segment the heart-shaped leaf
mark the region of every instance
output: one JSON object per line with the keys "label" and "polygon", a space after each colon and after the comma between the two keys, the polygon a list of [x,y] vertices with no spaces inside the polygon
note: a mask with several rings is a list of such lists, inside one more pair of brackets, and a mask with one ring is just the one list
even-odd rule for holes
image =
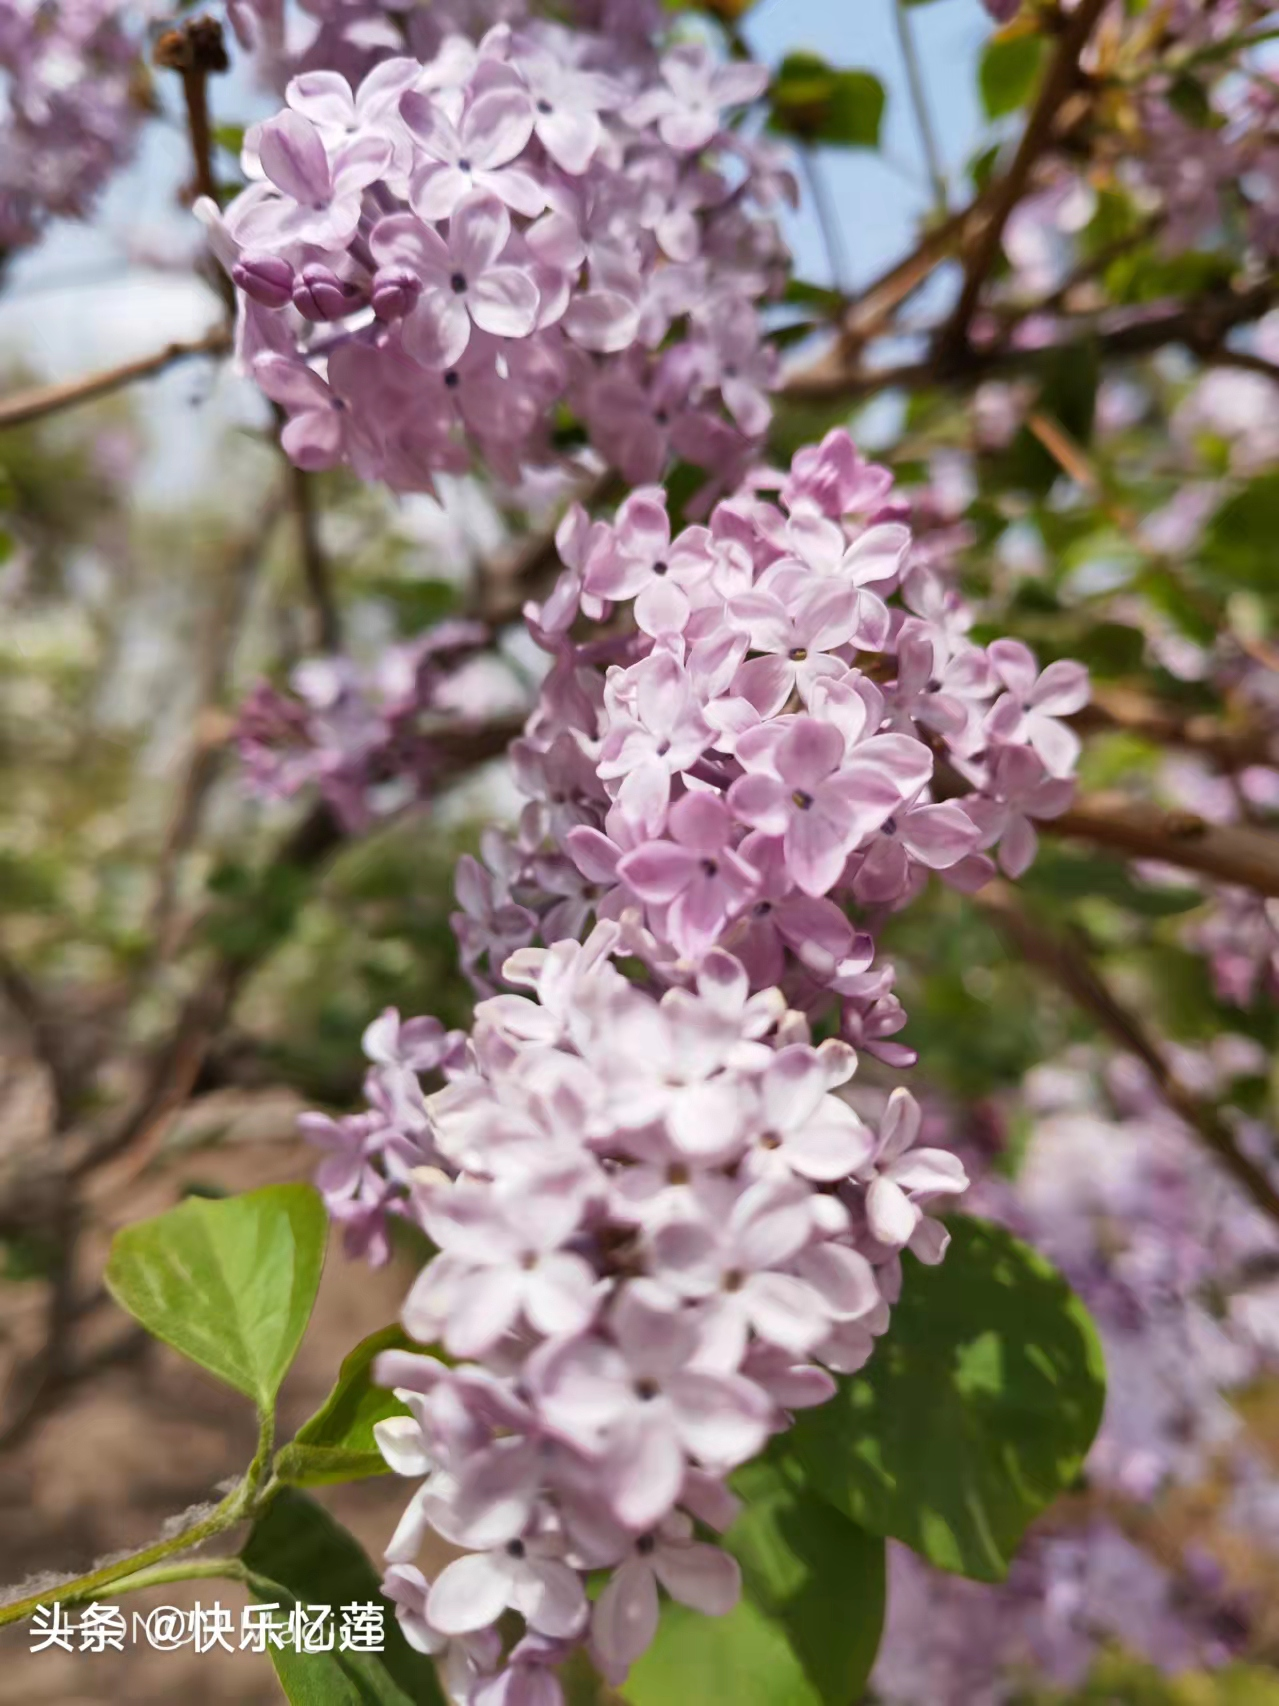
{"label": "heart-shaped leaf", "polygon": [[657,1640],[629,1675],[623,1693],[632,1706],[665,1706],[685,1701],[714,1706],[845,1706],[860,1699],[877,1651],[884,1612],[884,1543],[841,1515],[805,1485],[801,1469],[792,1461],[760,1460],[738,1474],[733,1484],[746,1506],[724,1542],[743,1568],[743,1598],[731,1615],[713,1619],[674,1603],[664,1606]]}
{"label": "heart-shaped leaf", "polygon": [[867,1530],[903,1541],[941,1568],[987,1581],[1001,1581],[1028,1523],[1077,1478],[1102,1416],[1105,1387],[1103,1355],[1089,1316],[1060,1275],[1041,1256],[1002,1229],[974,1218],[954,1217],[951,1247],[940,1267],[927,1268],[907,1256],[903,1294],[866,1370],[842,1383],[834,1401],[800,1415],[781,1446],[803,1466],[811,1486]]}
{"label": "heart-shaped leaf", "polygon": [[291,1183],[219,1200],[191,1199],[155,1218],[124,1228],[114,1239],[105,1274],[106,1285],[117,1302],[155,1335],[257,1402],[263,1412],[269,1411],[302,1337],[314,1303],[325,1255],[327,1220],[319,1195],[309,1186]]}

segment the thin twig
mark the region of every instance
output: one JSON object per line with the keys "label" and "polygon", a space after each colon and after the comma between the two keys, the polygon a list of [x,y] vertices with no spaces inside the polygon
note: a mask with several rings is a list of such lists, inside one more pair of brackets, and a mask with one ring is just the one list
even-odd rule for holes
{"label": "thin twig", "polygon": [[1212,365],[1229,367],[1259,374],[1274,382],[1279,384],[1279,365],[1251,351],[1244,351],[1231,348],[1220,348],[1213,351],[1209,359]]}
{"label": "thin twig", "polygon": [[1164,1051],[1137,1016],[1121,1004],[1078,944],[1048,929],[1028,913],[1013,888],[998,881],[988,885],[976,898],[1028,961],[1044,971],[1126,1051],[1136,1056],[1146,1067],[1163,1102],[1195,1132],[1257,1206],[1270,1218],[1279,1223],[1279,1192],[1265,1172],[1240,1150],[1235,1133],[1218,1108],[1196,1096],[1177,1076]]}
{"label": "thin twig", "polygon": [[58,1132],[65,1130],[73,1119],[80,1092],[79,1074],[75,1071],[67,1050],[65,1025],[48,1006],[42,993],[28,974],[7,953],[0,949],[0,991],[26,1027],[36,1057],[47,1072],[54,1105],[54,1129]]}
{"label": "thin twig", "polygon": [[959,298],[938,344],[938,355],[946,360],[954,359],[967,343],[969,329],[983,289],[996,262],[1007,222],[1029,187],[1033,167],[1051,142],[1059,111],[1077,83],[1079,62],[1094,28],[1110,0],[1081,0],[1061,35],[1009,170],[999,183],[967,264]]}
{"label": "thin twig", "polygon": [[281,488],[272,493],[250,534],[236,544],[225,568],[217,604],[206,627],[200,656],[198,685],[190,754],[158,862],[155,891],[150,914],[151,965],[167,957],[179,862],[195,841],[204,804],[219,771],[224,743],[209,738],[208,721],[221,705],[226,688],[226,677],[252,581],[265,555],[278,519],[287,505],[288,494]]}
{"label": "thin twig", "polygon": [[224,327],[217,327],[194,340],[172,342],[148,356],[69,381],[35,387],[0,399],[0,430],[22,426],[48,415],[95,400],[192,358],[225,356],[231,348],[231,335]]}
{"label": "thin twig", "polygon": [[342,642],[340,614],[325,554],[320,540],[312,477],[303,469],[289,462],[289,481],[292,504],[296,519],[300,562],[310,608],[312,631],[308,639],[308,648],[330,654],[340,651]]}
{"label": "thin twig", "polygon": [[[178,72],[182,81],[193,166],[195,195],[219,202],[219,188],[213,166],[213,138],[208,99],[208,76],[225,72],[230,68],[220,21],[203,16],[166,30],[157,41],[152,55],[155,65]],[[218,266],[212,276],[230,316],[235,312],[235,289],[228,275]]]}
{"label": "thin twig", "polygon": [[936,210],[944,217],[949,213],[949,191],[918,54],[916,39],[906,0],[894,0],[893,12],[899,46],[906,73],[908,88],[923,155],[932,186]]}
{"label": "thin twig", "polygon": [[846,296],[851,286],[849,261],[838,211],[833,204],[817,153],[812,144],[799,149],[799,156],[821,234],[833,287]]}

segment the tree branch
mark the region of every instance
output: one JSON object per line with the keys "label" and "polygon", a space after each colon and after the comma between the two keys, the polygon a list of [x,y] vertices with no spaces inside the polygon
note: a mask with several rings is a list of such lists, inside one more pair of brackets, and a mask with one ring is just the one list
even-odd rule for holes
{"label": "tree branch", "polygon": [[1271,279],[1243,290],[1215,291],[1187,304],[1179,301],[1078,316],[1062,321],[1068,335],[1037,347],[1023,347],[1006,340],[990,346],[966,346],[943,367],[929,358],[878,369],[836,364],[828,358],[787,378],[780,394],[798,402],[821,403],[876,395],[889,390],[955,389],[979,380],[1012,372],[1033,372],[1047,362],[1088,343],[1100,357],[1117,361],[1151,354],[1170,345],[1182,344],[1204,360],[1214,360],[1224,337],[1235,327],[1250,322],[1269,310],[1279,298],[1279,281]]}
{"label": "tree branch", "polygon": [[1205,714],[1184,714],[1127,687],[1094,684],[1092,703],[1069,720],[1079,733],[1126,731],[1154,744],[1203,753],[1228,772],[1273,763],[1279,748],[1279,730],[1259,723],[1235,723]]}
{"label": "tree branch", "polygon": [[0,399],[0,430],[18,427],[67,408],[90,402],[195,357],[222,357],[231,350],[231,334],[223,327],[219,327],[194,340],[173,342],[148,356],[69,381],[35,387]]}
{"label": "tree branch", "polygon": [[59,1133],[68,1127],[73,1117],[80,1090],[79,1075],[74,1069],[65,1046],[63,1026],[48,1008],[41,992],[21,966],[0,949],[0,990],[27,1030],[35,1056],[47,1072],[54,1103],[54,1127]]}
{"label": "tree branch", "polygon": [[966,267],[963,285],[955,309],[939,340],[938,355],[944,360],[952,359],[966,346],[970,325],[983,289],[997,259],[1007,221],[1026,192],[1035,163],[1051,142],[1059,110],[1076,86],[1080,59],[1094,28],[1110,0],[1081,0],[1060,38],[1010,168],[997,187]]}
{"label": "tree branch", "polygon": [[320,541],[312,478],[305,470],[289,462],[289,482],[293,509],[296,517],[300,561],[312,617],[312,632],[309,638],[310,648],[330,655],[340,651],[342,643],[341,620],[326,557]]}
{"label": "tree branch", "polygon": [[[213,166],[213,139],[208,100],[208,79],[210,75],[224,73],[230,68],[220,21],[203,16],[167,30],[157,39],[152,58],[157,66],[179,72],[182,81],[193,164],[195,196],[219,202],[219,188]],[[235,313],[235,289],[230,279],[220,267],[215,267],[212,277],[230,317]]]}
{"label": "tree branch", "polygon": [[1125,1051],[1136,1056],[1146,1067],[1163,1102],[1198,1135],[1255,1204],[1270,1218],[1279,1223],[1279,1192],[1265,1172],[1241,1151],[1233,1130],[1217,1108],[1201,1099],[1178,1079],[1162,1048],[1137,1017],[1121,1004],[1077,944],[1046,929],[1026,911],[1015,891],[1002,881],[989,884],[975,898],[1027,960],[1044,971]]}
{"label": "tree branch", "polygon": [[1151,803],[1135,801],[1119,794],[1082,795],[1066,813],[1039,825],[1043,832],[1112,849],[1126,856],[1166,864],[1268,896],[1279,896],[1279,835],[1248,827],[1214,825],[1192,812],[1163,809]]}
{"label": "tree branch", "polygon": [[224,572],[221,595],[205,629],[198,667],[200,677],[190,754],[159,858],[150,922],[152,952],[148,964],[164,958],[168,950],[179,860],[191,847],[198,830],[203,806],[219,770],[223,751],[223,743],[209,738],[208,718],[221,704],[226,688],[226,676],[252,581],[266,553],[276,524],[288,503],[288,492],[281,487],[271,494],[251,533],[235,545]]}

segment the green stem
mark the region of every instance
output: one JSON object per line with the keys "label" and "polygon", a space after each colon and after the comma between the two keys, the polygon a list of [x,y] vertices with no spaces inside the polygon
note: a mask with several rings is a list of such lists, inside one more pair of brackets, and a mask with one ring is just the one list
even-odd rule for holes
{"label": "green stem", "polygon": [[253,1505],[256,1509],[258,1492],[269,1465],[274,1446],[274,1413],[269,1411],[259,1411],[259,1439],[257,1449],[246,1473],[244,1483],[246,1505]]}
{"label": "green stem", "polygon": [[899,46],[905,69],[911,102],[938,213],[944,218],[949,215],[949,190],[929,104],[912,23],[903,0],[895,0],[893,11]]}
{"label": "green stem", "polygon": [[143,1569],[115,1581],[105,1591],[116,1595],[175,1582],[194,1579],[226,1579],[248,1583],[254,1579],[238,1557],[208,1557]]}
{"label": "green stem", "polygon": [[137,1575],[177,1553],[185,1551],[234,1526],[248,1514],[252,1504],[252,1492],[247,1482],[242,1483],[205,1518],[173,1536],[84,1575],[47,1588],[31,1596],[0,1606],[0,1626],[20,1621],[32,1615],[39,1606],[88,1599],[126,1579]]}

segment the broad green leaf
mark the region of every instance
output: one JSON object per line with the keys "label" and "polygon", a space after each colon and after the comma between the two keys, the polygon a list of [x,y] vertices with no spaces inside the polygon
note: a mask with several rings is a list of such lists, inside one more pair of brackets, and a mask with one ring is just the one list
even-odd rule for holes
{"label": "broad green leaf", "polygon": [[367,1337],[343,1360],[336,1384],[321,1407],[277,1454],[273,1470],[284,1482],[299,1486],[341,1482],[387,1473],[388,1467],[376,1444],[373,1431],[375,1423],[388,1417],[405,1413],[405,1406],[389,1390],[374,1383],[371,1366],[383,1350],[408,1348],[411,1342],[401,1328],[393,1325]]}
{"label": "broad green leaf", "polygon": [[1099,1343],[1087,1313],[1061,1277],[1042,1257],[1002,1229],[976,1219],[955,1217],[951,1247],[942,1265],[930,1269],[907,1257],[902,1297],[866,1371],[843,1382],[836,1400],[800,1415],[786,1442],[815,1487],[849,1517],[875,1533],[898,1538],[945,1570],[989,1581],[1002,1580],[1026,1526],[1076,1479],[1099,1424],[1104,1400],[1104,1368]]}
{"label": "broad green leaf", "polygon": [[1019,109],[1029,97],[1037,81],[1045,50],[1044,38],[1034,34],[1019,34],[1012,36],[997,35],[989,41],[982,54],[979,72],[979,80],[983,104],[987,117],[993,120]]}
{"label": "broad green leaf", "polygon": [[724,1542],[743,1567],[743,1601],[727,1618],[709,1618],[673,1603],[664,1606],[657,1641],[628,1677],[623,1693],[632,1706],[666,1706],[695,1701],[700,1706],[847,1706],[861,1698],[879,1643],[884,1610],[884,1542],[856,1526],[807,1488],[795,1463],[763,1460],[743,1471],[733,1482],[746,1507]]}
{"label": "broad green leaf", "polygon": [[325,1253],[327,1219],[319,1196],[309,1185],[278,1185],[223,1200],[190,1199],[164,1214],[125,1228],[114,1239],[104,1278],[113,1297],[149,1331],[269,1410],[303,1335],[315,1299]]}
{"label": "broad green leaf", "polygon": [[770,90],[770,128],[792,134],[810,142],[872,148],[878,145],[886,97],[883,83],[872,73],[862,70],[839,70],[817,55],[800,51],[784,58]]}
{"label": "broad green leaf", "polygon": [[286,1488],[279,1492],[253,1528],[240,1556],[250,1571],[276,1583],[300,1604],[332,1606],[334,1624],[340,1624],[340,1607],[354,1603],[379,1603],[383,1610],[383,1653],[340,1652],[300,1654],[286,1648],[269,1650],[286,1697],[297,1706],[446,1706],[432,1661],[409,1646],[400,1629],[391,1604],[380,1593],[380,1577],[354,1538],[306,1494]]}

